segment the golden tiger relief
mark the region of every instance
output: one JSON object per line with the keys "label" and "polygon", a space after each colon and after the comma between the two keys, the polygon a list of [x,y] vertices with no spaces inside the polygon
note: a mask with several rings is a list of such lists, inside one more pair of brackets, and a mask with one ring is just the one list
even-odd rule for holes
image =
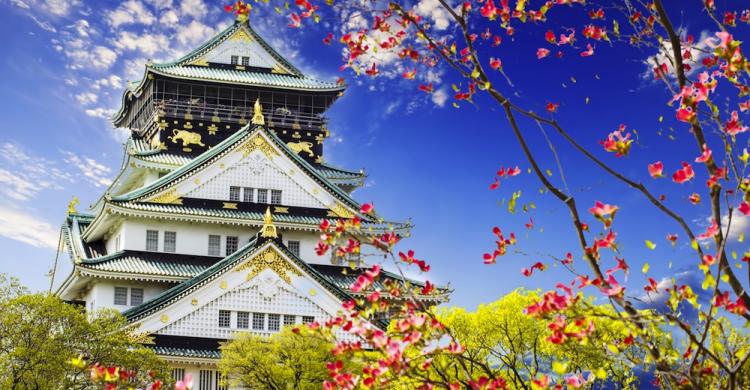
{"label": "golden tiger relief", "polygon": [[311,142],[303,141],[298,142],[288,142],[286,145],[293,151],[297,154],[304,152],[308,153],[309,157],[315,156],[312,150],[313,145]]}

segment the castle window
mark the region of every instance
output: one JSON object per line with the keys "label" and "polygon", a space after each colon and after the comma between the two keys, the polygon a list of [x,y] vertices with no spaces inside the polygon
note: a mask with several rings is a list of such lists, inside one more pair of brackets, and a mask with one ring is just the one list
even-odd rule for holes
{"label": "castle window", "polygon": [[258,189],[257,192],[257,203],[268,203],[268,190],[264,189]]}
{"label": "castle window", "polygon": [[174,253],[176,250],[176,232],[170,231],[165,231],[164,234],[164,252]]}
{"label": "castle window", "polygon": [[158,251],[158,240],[159,232],[156,230],[147,230],[146,233],[146,250],[149,251]]}
{"label": "castle window", "polygon": [[268,330],[271,331],[279,331],[280,329],[280,315],[278,314],[269,314],[268,317]]}
{"label": "castle window", "polygon": [[127,299],[128,289],[125,287],[115,287],[114,290],[114,304],[117,305],[127,305]]}
{"label": "castle window", "polygon": [[228,256],[238,250],[238,237],[236,236],[227,236],[226,239],[226,256]]}
{"label": "castle window", "polygon": [[221,236],[217,235],[209,235],[208,246],[208,255],[211,256],[220,256],[220,246]]}
{"label": "castle window", "polygon": [[121,247],[121,236],[118,234],[115,239],[115,252],[116,252],[120,251]]}
{"label": "castle window", "polygon": [[227,390],[227,388],[226,384],[222,385],[221,382],[222,376],[220,371],[216,371],[216,390]]}
{"label": "castle window", "polygon": [[315,318],[312,316],[304,316],[302,317],[302,321],[304,324],[308,324],[311,323],[315,321]]}
{"label": "castle window", "polygon": [[255,330],[264,330],[265,326],[265,314],[263,313],[253,313],[252,320],[252,329]]}
{"label": "castle window", "polygon": [[271,204],[281,204],[281,200],[282,192],[281,190],[271,190]]}
{"label": "castle window", "polygon": [[218,325],[221,328],[228,328],[230,327],[231,317],[231,312],[227,310],[219,310]]}
{"label": "castle window", "polygon": [[230,188],[229,195],[229,200],[232,201],[238,202],[240,199],[240,187],[231,186]]}
{"label": "castle window", "polygon": [[130,304],[131,306],[135,306],[139,305],[143,303],[144,296],[144,292],[142,288],[131,288],[130,291]]}
{"label": "castle window", "polygon": [[284,326],[288,326],[293,325],[296,323],[296,316],[292,315],[284,315],[283,318],[283,322]]}
{"label": "castle window", "polygon": [[238,312],[237,315],[237,328],[240,329],[248,329],[249,327],[249,313],[247,312]]}
{"label": "castle window", "polygon": [[233,55],[230,57],[230,61],[232,65],[238,65],[239,56]]}
{"label": "castle window", "polygon": [[243,194],[244,196],[243,201],[246,202],[253,202],[254,200],[254,189],[249,187],[245,187],[244,190]]}
{"label": "castle window", "polygon": [[251,59],[247,56],[242,56],[241,61],[243,66],[249,66],[249,59]]}
{"label": "castle window", "polygon": [[298,257],[300,256],[300,241],[293,241],[289,240],[287,244],[288,249],[295,255]]}
{"label": "castle window", "polygon": [[213,370],[199,370],[199,390],[214,390],[214,378],[215,374]]}
{"label": "castle window", "polygon": [[185,369],[183,368],[173,368],[172,372],[172,376],[173,380],[177,381],[180,380],[180,381],[184,379],[185,375]]}

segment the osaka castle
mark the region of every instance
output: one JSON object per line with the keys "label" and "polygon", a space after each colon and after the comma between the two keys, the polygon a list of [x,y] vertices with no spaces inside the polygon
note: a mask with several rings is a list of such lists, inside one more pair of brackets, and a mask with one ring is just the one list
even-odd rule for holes
{"label": "osaka castle", "polygon": [[[365,181],[365,173],[335,167],[324,162],[324,145],[329,132],[324,114],[343,92],[344,85],[309,78],[268,45],[246,21],[239,20],[185,56],[169,63],[147,63],[142,80],[129,84],[112,124],[130,131],[124,150],[124,162],[114,182],[87,212],[78,212],[71,206],[61,232],[71,262],[55,290],[62,299],[83,306],[88,312],[110,307],[122,312],[128,321],[153,337],[149,347],[172,366],[176,380],[191,372],[197,390],[221,389],[217,367],[221,344],[243,331],[268,336],[288,325],[321,322],[337,314],[343,301],[359,296],[349,288],[363,270],[355,257],[338,263],[330,255],[318,256],[315,250],[320,235],[318,226],[325,220],[360,216],[363,231],[408,234],[411,225],[404,222],[384,222],[380,217],[362,214],[358,203],[350,194]],[[422,299],[437,303],[445,299],[445,290]],[[380,276],[379,285],[398,276],[387,272]]]}

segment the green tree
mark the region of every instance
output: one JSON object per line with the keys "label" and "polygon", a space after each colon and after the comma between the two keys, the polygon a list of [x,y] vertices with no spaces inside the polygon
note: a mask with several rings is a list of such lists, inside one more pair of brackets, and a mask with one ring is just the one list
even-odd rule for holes
{"label": "green tree", "polygon": [[99,311],[88,316],[80,308],[66,303],[54,296],[43,294],[28,294],[16,281],[2,276],[0,280],[0,389],[78,389],[101,388],[89,382],[89,364],[98,363],[107,366],[117,366],[132,370],[137,379],[145,380],[149,370],[155,370],[162,378],[166,367],[152,351],[141,345],[148,340],[145,336],[137,333],[120,314],[114,311]]}
{"label": "green tree", "polygon": [[[524,310],[542,297],[540,292],[517,289],[496,301],[479,306],[475,312],[459,307],[450,307],[439,309],[435,313],[437,318],[451,333],[464,349],[460,354],[447,353],[421,357],[421,350],[409,351],[413,364],[421,365],[429,361],[429,370],[421,376],[403,375],[399,381],[401,385],[408,387],[427,381],[433,383],[462,383],[467,386],[471,385],[466,378],[472,378],[476,381],[483,377],[501,378],[513,389],[528,389],[530,380],[541,375],[556,377],[566,373],[580,374],[583,383],[589,375],[601,379],[607,378],[610,384],[615,383],[622,388],[633,388],[637,383],[632,370],[639,356],[632,346],[626,348],[614,359],[607,354],[608,345],[627,337],[630,331],[621,321],[616,320],[614,314],[608,306],[587,304],[586,313],[588,318],[593,318],[593,329],[587,338],[578,343],[555,343],[554,333],[545,322],[526,315]],[[565,314],[572,318],[583,317],[583,313],[571,311]],[[398,320],[395,320],[389,332],[395,334]],[[569,327],[564,331],[575,335],[576,329]]]}
{"label": "green tree", "polygon": [[219,369],[232,387],[236,386],[267,389],[320,389],[324,381],[329,377],[325,363],[335,360],[331,351],[333,345],[321,338],[311,334],[304,329],[294,330],[288,326],[280,332],[269,337],[263,337],[247,333],[240,335],[223,346]]}

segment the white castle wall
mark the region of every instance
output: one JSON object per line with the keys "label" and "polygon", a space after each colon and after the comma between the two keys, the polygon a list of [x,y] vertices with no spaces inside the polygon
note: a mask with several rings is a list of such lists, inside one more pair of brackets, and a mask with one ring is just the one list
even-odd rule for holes
{"label": "white castle wall", "polygon": [[[173,231],[177,232],[176,247],[176,253],[204,256],[208,255],[208,235],[221,235],[221,257],[225,256],[226,244],[226,236],[239,236],[239,247],[245,245],[259,230],[237,227],[208,224],[185,223],[142,219],[125,220],[106,243],[108,253],[113,253],[116,237],[120,236],[121,249],[146,251],[146,230],[159,230],[159,252],[164,251],[164,231]],[[329,256],[318,256],[315,252],[315,247],[319,239],[319,234],[313,232],[287,231],[279,229],[285,244],[291,240],[300,242],[300,257],[308,263],[329,264],[330,260]]]}

